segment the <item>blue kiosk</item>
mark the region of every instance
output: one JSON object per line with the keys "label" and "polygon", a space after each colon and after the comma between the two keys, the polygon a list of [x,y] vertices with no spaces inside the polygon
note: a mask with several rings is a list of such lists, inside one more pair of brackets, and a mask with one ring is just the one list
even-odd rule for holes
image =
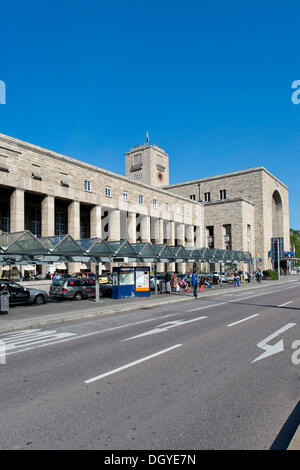
{"label": "blue kiosk", "polygon": [[150,283],[150,268],[146,266],[142,266],[140,267],[113,267],[113,279],[112,294],[112,298],[116,299],[132,297],[139,297],[150,296],[151,292]]}

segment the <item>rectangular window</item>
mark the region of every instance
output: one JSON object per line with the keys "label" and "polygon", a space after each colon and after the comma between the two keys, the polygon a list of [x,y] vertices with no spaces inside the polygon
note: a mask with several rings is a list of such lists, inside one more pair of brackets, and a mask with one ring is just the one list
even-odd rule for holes
{"label": "rectangular window", "polygon": [[32,177],[35,179],[41,180],[42,179],[41,176],[41,167],[39,165],[33,164],[32,165]]}
{"label": "rectangular window", "polygon": [[143,195],[139,195],[139,204],[142,205],[144,204],[144,196]]}
{"label": "rectangular window", "polygon": [[205,194],[204,192],[204,198],[205,202],[210,202],[210,192],[206,192]]}
{"label": "rectangular window", "polygon": [[67,231],[67,215],[64,209],[60,209],[60,208],[56,210],[55,217],[55,235],[65,235]]}
{"label": "rectangular window", "polygon": [[134,154],[133,163],[133,164],[139,166],[137,165],[141,165],[142,161],[142,154],[136,154],[135,156]]}
{"label": "rectangular window", "polygon": [[220,200],[225,200],[226,198],[226,190],[224,189],[225,190],[220,190],[219,194],[220,192]]}
{"label": "rectangular window", "polygon": [[85,186],[84,184],[85,191],[91,191],[91,184],[90,180],[85,180]]}
{"label": "rectangular window", "polygon": [[211,249],[214,248],[214,226],[208,226],[206,227],[207,243],[207,247]]}
{"label": "rectangular window", "polygon": [[60,175],[60,179],[61,185],[65,187],[69,187],[68,178],[68,174],[64,173],[61,172]]}
{"label": "rectangular window", "polygon": [[224,246],[226,250],[231,250],[232,248],[231,228],[231,224],[225,224],[227,225],[223,225],[224,242]]}
{"label": "rectangular window", "polygon": [[106,187],[105,190],[105,196],[107,197],[111,197],[111,188],[110,187]]}
{"label": "rectangular window", "polygon": [[157,200],[155,199],[153,199],[153,208],[155,208],[156,210],[157,206]]}
{"label": "rectangular window", "polygon": [[191,195],[190,196],[191,201],[192,200],[196,200],[196,196],[197,195],[193,194]]}
{"label": "rectangular window", "polygon": [[251,225],[248,224],[247,227],[247,247],[249,252],[251,252]]}
{"label": "rectangular window", "polygon": [[129,192],[125,191],[123,193],[123,199],[124,201],[128,201],[128,193]]}
{"label": "rectangular window", "polygon": [[168,212],[169,210],[169,203],[165,203],[165,211]]}
{"label": "rectangular window", "polygon": [[8,157],[4,156],[5,155],[0,155],[0,169],[6,171],[7,173],[8,169]]}

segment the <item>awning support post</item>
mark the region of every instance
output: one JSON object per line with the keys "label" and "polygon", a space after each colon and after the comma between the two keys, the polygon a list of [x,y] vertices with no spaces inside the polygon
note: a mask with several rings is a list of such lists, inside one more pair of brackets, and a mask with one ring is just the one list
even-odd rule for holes
{"label": "awning support post", "polygon": [[155,290],[155,295],[159,294],[158,293],[157,284],[157,263],[154,263],[154,274]]}
{"label": "awning support post", "polygon": [[99,262],[96,262],[96,279],[95,286],[96,290],[95,301],[96,303],[100,301],[99,283]]}

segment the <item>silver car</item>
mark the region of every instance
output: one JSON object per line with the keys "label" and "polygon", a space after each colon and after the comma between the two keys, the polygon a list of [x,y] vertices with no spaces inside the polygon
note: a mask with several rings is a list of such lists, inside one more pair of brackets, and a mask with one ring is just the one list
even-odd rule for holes
{"label": "silver car", "polygon": [[40,305],[49,301],[49,297],[47,292],[43,290],[28,287],[26,288],[30,293],[30,295],[29,302],[34,304],[36,305]]}
{"label": "silver car", "polygon": [[95,279],[79,278],[68,278],[66,279],[62,279],[56,280],[51,284],[49,292],[50,298],[57,299],[69,299],[80,300],[91,297],[95,297]]}

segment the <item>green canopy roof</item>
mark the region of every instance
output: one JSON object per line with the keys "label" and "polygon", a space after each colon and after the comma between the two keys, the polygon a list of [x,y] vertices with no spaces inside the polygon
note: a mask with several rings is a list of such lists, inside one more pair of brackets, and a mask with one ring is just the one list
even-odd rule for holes
{"label": "green canopy roof", "polygon": [[18,232],[6,234],[2,234],[0,237],[0,247],[2,253],[11,254],[23,254],[27,255],[42,254],[46,254],[48,253],[47,249],[41,242],[39,238],[38,238],[29,231],[22,232]]}
{"label": "green canopy roof", "polygon": [[122,240],[118,241],[106,242],[113,252],[113,256],[119,258],[126,257],[134,259],[138,258],[137,252],[136,251],[131,244],[131,243],[126,240]]}
{"label": "green canopy roof", "polygon": [[143,260],[144,260],[148,262],[156,262],[157,260],[157,254],[153,247],[150,243],[133,243],[132,246],[142,261]]}
{"label": "green canopy roof", "polygon": [[110,247],[106,241],[98,238],[93,238],[95,239],[86,239],[78,240],[78,242],[83,250],[88,254],[96,259],[98,259],[104,262],[109,262],[113,256],[114,255],[114,251],[112,247]]}
{"label": "green canopy roof", "polygon": [[129,261],[150,262],[198,262],[235,263],[242,261],[248,263],[252,261],[251,252],[234,251],[221,249],[198,248],[178,246],[169,246],[165,244],[153,245],[149,243],[137,243],[131,244],[128,240],[108,241],[98,238],[75,240],[69,235],[38,238],[29,231],[24,231],[0,235],[0,265],[29,263],[43,264],[62,261],[78,261],[82,262],[95,261],[109,262],[120,259],[125,258]]}
{"label": "green canopy roof", "polygon": [[158,262],[170,262],[175,261],[175,258],[170,248],[167,244],[160,244],[158,245],[152,245],[152,246],[156,253],[157,254]]}

